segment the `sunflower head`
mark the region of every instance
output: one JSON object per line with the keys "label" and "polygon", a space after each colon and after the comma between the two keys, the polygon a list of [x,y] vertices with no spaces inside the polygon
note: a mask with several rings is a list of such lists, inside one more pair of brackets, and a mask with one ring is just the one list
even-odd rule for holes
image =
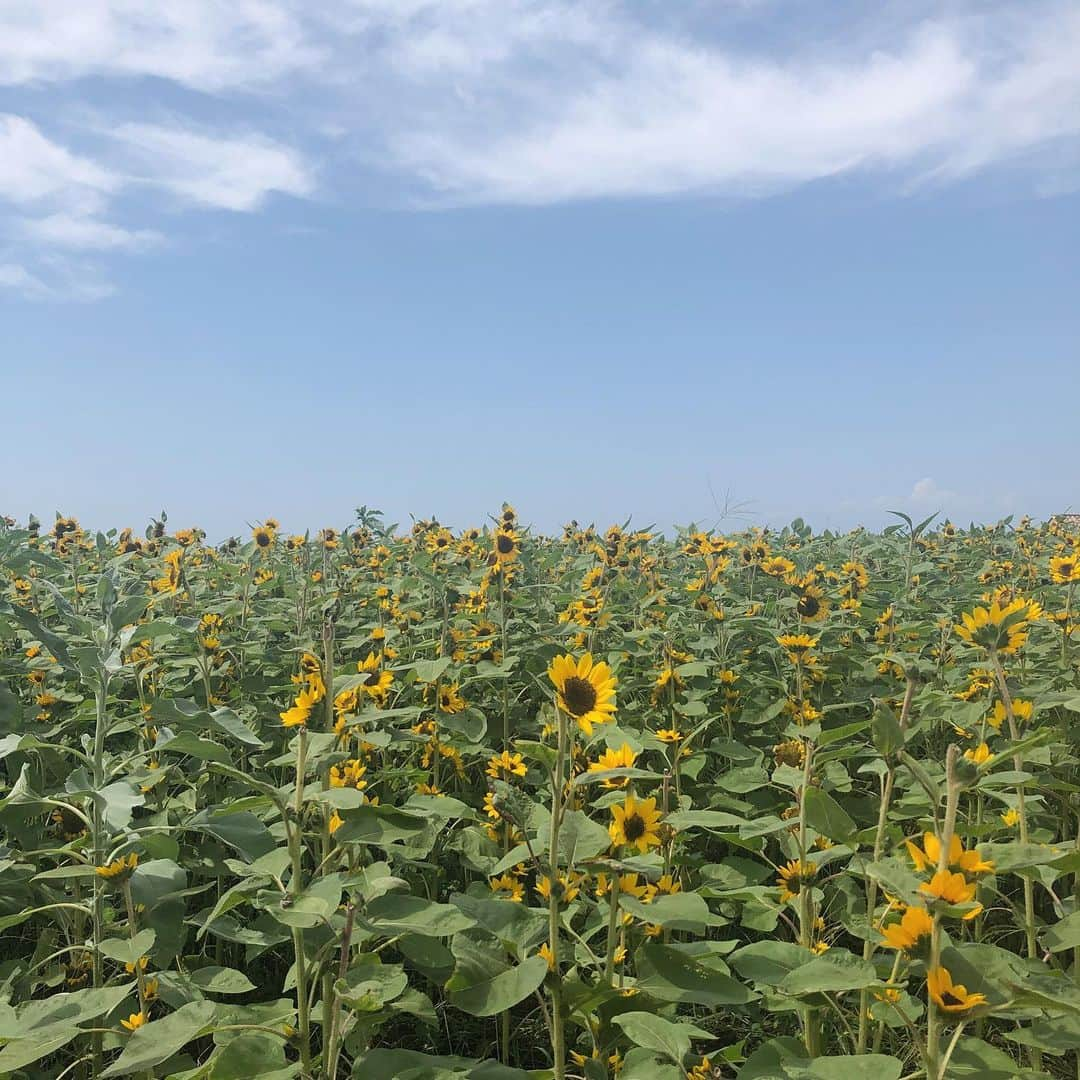
{"label": "sunflower head", "polygon": [[927,973],[927,987],[930,998],[944,1011],[951,1013],[961,1013],[980,1005],[987,1004],[987,998],[981,993],[969,993],[963,984],[954,984],[950,973],[945,967],[931,968]]}
{"label": "sunflower head", "polygon": [[569,653],[552,659],[548,674],[556,689],[558,707],[574,719],[586,735],[592,735],[593,724],[601,724],[610,720],[616,711],[615,692],[617,680],[606,662],[594,662],[590,653],[585,653],[577,661]]}
{"label": "sunflower head", "polygon": [[615,804],[611,807],[612,821],[609,827],[609,834],[613,845],[617,847],[633,847],[643,854],[650,849],[660,845],[660,834],[659,830],[661,814],[657,807],[655,798],[637,800],[633,794],[627,796],[622,805]]}

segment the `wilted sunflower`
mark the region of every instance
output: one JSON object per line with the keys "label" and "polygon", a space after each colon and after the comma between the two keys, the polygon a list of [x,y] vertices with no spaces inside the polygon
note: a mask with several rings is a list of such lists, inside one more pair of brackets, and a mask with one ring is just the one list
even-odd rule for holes
{"label": "wilted sunflower", "polygon": [[616,711],[615,698],[616,679],[605,662],[594,663],[590,652],[585,654],[577,661],[569,654],[557,656],[552,660],[548,673],[556,689],[558,707],[575,719],[579,727],[588,735],[592,734],[594,724],[602,724],[608,722]]}
{"label": "wilted sunflower", "polygon": [[613,821],[609,824],[609,835],[614,846],[636,847],[639,852],[644,854],[652,847],[657,847],[660,843],[659,826],[661,814],[657,809],[655,797],[639,801],[632,795],[628,795],[621,806],[617,804],[610,807]]}

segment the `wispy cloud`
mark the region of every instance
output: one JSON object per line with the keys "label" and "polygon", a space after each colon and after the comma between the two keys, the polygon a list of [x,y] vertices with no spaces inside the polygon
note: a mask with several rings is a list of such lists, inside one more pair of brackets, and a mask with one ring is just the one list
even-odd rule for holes
{"label": "wispy cloud", "polygon": [[[431,204],[544,204],[574,199],[715,193],[737,198],[759,197],[830,177],[856,174],[899,195],[914,186],[955,183],[995,168],[1022,177],[1029,192],[1071,191],[1080,174],[1080,11],[1071,0],[1034,0],[1021,8],[1004,2],[899,3],[868,11],[855,4],[808,10],[792,1],[675,7],[610,0],[352,0],[325,8],[288,0],[197,0],[151,11],[134,0],[16,0],[0,7],[0,84],[20,90],[18,115],[0,116],[0,197],[12,210],[0,219],[12,263],[39,277],[35,261],[41,251],[135,252],[167,241],[169,212],[179,207],[256,213],[274,193],[309,198],[321,185],[342,200],[371,176],[391,176],[409,200]],[[86,109],[87,89],[105,86],[107,104]]]}

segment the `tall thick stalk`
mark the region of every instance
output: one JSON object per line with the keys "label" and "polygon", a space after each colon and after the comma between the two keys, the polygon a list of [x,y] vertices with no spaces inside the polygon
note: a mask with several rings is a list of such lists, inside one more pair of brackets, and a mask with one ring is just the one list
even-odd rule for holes
{"label": "tall thick stalk", "polygon": [[559,907],[561,896],[559,884],[559,841],[563,807],[568,731],[567,717],[561,709],[557,709],[558,725],[557,754],[554,771],[548,859],[548,868],[551,886],[548,899],[548,946],[550,953],[549,962],[555,975],[550,981],[552,1009],[553,1080],[566,1080],[566,1059],[562,989],[560,979],[560,924]]}
{"label": "tall thick stalk", "polygon": [[[887,771],[882,781],[881,799],[874,845],[873,861],[878,862],[883,856],[888,817],[895,777],[895,768],[887,757],[886,762]],[[876,878],[867,879],[866,905],[867,935],[863,948],[863,960],[869,962],[872,958],[875,948],[873,936],[873,920],[877,902],[878,887]],[[860,1004],[859,1023],[856,1053],[865,1053],[869,1031],[869,989],[863,989],[860,993]],[[901,732],[906,729],[916,682],[909,674],[899,721]]]}

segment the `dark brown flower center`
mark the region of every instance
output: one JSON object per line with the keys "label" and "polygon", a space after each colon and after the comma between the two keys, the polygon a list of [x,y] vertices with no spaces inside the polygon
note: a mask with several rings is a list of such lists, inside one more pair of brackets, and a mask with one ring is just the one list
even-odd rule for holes
{"label": "dark brown flower center", "polygon": [[270,538],[266,532],[261,531],[256,534],[256,541],[258,546],[263,547],[269,546]]}
{"label": "dark brown flower center", "polygon": [[514,539],[505,535],[499,535],[496,541],[496,549],[500,554],[507,555],[514,551]]}
{"label": "dark brown flower center", "polygon": [[646,824],[643,817],[639,814],[635,812],[626,815],[624,819],[624,832],[628,843],[633,843],[641,839],[644,835],[646,831]]}
{"label": "dark brown flower center", "polygon": [[815,597],[811,595],[802,595],[799,600],[797,607],[799,614],[804,617],[813,617],[817,615],[821,608],[819,600]]}
{"label": "dark brown flower center", "polygon": [[962,999],[958,998],[948,991],[943,991],[941,995],[942,1001],[946,1006],[959,1006],[963,1004]]}
{"label": "dark brown flower center", "polygon": [[588,680],[575,675],[570,677],[565,681],[562,694],[567,711],[577,717],[583,716],[592,710],[596,704],[597,698],[596,688]]}

